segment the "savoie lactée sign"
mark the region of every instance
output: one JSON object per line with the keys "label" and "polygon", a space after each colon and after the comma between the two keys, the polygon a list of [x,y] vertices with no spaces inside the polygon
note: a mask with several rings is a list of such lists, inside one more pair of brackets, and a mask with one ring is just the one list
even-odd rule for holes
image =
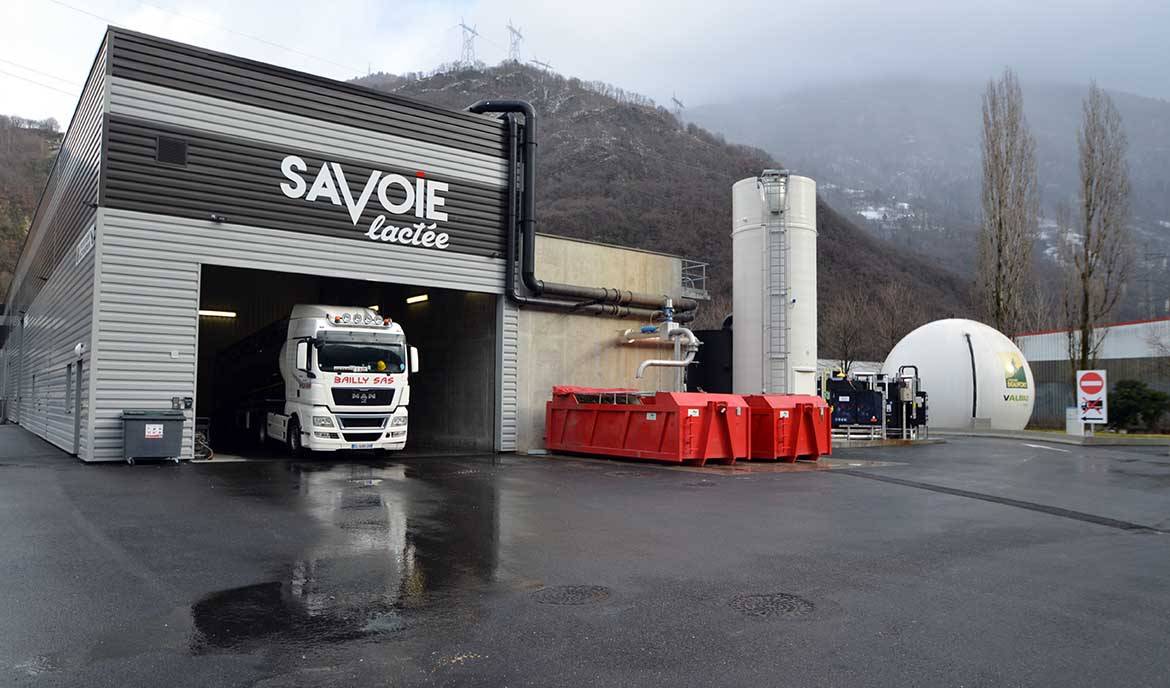
{"label": "savoie lact\u00e9e sign", "polygon": [[281,172],[288,181],[280,183],[280,189],[286,197],[311,202],[326,202],[346,209],[355,228],[369,203],[376,201],[389,216],[413,216],[421,221],[388,220],[383,213],[373,219],[364,235],[371,240],[445,250],[450,244],[449,233],[438,230],[438,223],[447,221],[449,215],[440,209],[445,205],[444,193],[448,191],[448,184],[426,178],[421,172],[413,179],[394,173],[386,174],[376,169],[370,173],[358,197],[354,198],[342,166],[335,162],[324,162],[310,185],[307,180],[308,165],[300,156],[288,155],[281,161]]}

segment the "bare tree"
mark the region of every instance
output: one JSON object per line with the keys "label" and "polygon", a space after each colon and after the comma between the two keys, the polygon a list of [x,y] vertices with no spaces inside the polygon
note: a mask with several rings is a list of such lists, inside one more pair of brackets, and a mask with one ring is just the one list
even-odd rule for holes
{"label": "bare tree", "polygon": [[855,362],[872,353],[872,311],[869,307],[869,300],[860,292],[849,290],[843,296],[824,302],[818,325],[819,347],[827,356],[838,360],[841,371],[847,374]]}
{"label": "bare tree", "polygon": [[1023,111],[1023,96],[1015,74],[1006,68],[1000,80],[988,82],[983,98],[982,163],[982,203],[983,217],[976,285],[983,317],[998,330],[1014,335],[1025,323],[1028,295],[1033,292],[1031,281],[1032,249],[1035,240],[1039,209],[1039,200],[1034,141]]}
{"label": "bare tree", "polygon": [[1096,364],[1101,341],[1097,328],[1112,314],[1124,290],[1132,261],[1132,242],[1128,229],[1130,189],[1126,159],[1127,141],[1120,115],[1109,96],[1093,82],[1083,103],[1082,122],[1077,138],[1079,155],[1080,195],[1076,219],[1064,241],[1066,277],[1063,299],[1063,313],[1068,330],[1068,354],[1073,370],[1094,368]]}
{"label": "bare tree", "polygon": [[870,298],[871,329],[867,337],[872,354],[876,360],[883,360],[900,340],[911,331],[931,320],[931,315],[920,300],[903,285],[895,282],[886,282],[873,293]]}

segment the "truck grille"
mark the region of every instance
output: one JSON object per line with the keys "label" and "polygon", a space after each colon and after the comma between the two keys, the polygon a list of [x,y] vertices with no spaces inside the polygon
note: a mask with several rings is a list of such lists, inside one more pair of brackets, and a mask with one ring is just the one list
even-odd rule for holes
{"label": "truck grille", "polygon": [[353,416],[337,415],[338,419],[343,429],[371,428],[383,428],[387,417],[383,415],[371,416]]}
{"label": "truck grille", "polygon": [[359,442],[374,442],[380,439],[382,434],[381,432],[371,433],[361,433],[347,432],[342,435],[347,442],[361,443]]}
{"label": "truck grille", "polygon": [[394,389],[379,388],[333,388],[332,393],[334,404],[341,406],[364,406],[377,405],[382,406],[389,405],[393,400]]}

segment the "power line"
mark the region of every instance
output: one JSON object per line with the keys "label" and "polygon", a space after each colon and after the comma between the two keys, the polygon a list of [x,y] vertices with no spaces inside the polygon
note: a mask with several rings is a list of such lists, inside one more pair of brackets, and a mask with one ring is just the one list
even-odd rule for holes
{"label": "power line", "polygon": [[17,79],[48,89],[74,97],[75,97],[79,94],[72,92],[28,78],[23,76],[0,70],[0,75],[3,75]]}
{"label": "power line", "polygon": [[98,14],[68,4],[59,0],[49,0],[53,3],[80,13],[84,14],[108,24],[118,24],[118,22]]}
{"label": "power line", "polygon": [[229,33],[273,47],[349,70],[355,75],[361,74],[362,70],[358,67],[341,63],[293,48],[256,36],[236,31],[220,23],[209,22],[174,10],[147,2],[139,0],[140,4],[155,8],[181,18],[189,19],[213,28],[218,28]]}
{"label": "power line", "polygon": [[27,71],[59,81],[74,86],[79,86],[82,85],[74,81],[57,76],[13,61],[2,58],[0,58],[0,62],[8,64]]}
{"label": "power line", "polygon": [[[354,75],[361,74],[361,69],[352,65],[344,64],[277,43],[266,39],[237,31],[223,25],[205,21],[179,12],[171,9],[140,0],[140,4],[148,6],[173,15],[183,19],[197,22],[233,34],[237,36],[305,57],[327,63],[351,71]],[[96,19],[110,25],[120,25],[120,22],[58,0],[49,0],[55,4]]]}

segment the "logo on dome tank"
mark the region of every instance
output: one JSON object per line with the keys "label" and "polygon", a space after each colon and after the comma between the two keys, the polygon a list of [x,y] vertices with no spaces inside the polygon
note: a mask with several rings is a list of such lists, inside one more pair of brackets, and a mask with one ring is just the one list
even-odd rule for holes
{"label": "logo on dome tank", "polygon": [[1028,384],[1024,360],[1018,352],[1010,351],[1012,352],[999,352],[998,355],[1003,365],[1006,387],[1013,390],[1018,389],[1026,390],[1029,386]]}

